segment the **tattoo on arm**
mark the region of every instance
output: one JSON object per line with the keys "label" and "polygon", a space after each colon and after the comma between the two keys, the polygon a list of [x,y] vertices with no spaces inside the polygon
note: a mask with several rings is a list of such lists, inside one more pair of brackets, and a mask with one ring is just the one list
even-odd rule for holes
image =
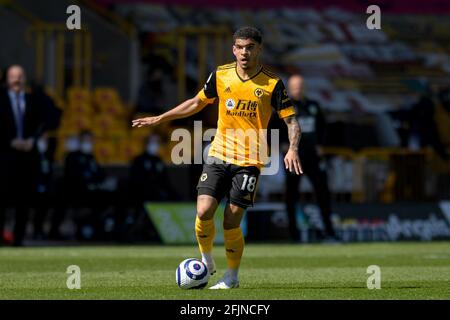
{"label": "tattoo on arm", "polygon": [[301,136],[301,129],[299,124],[295,116],[290,116],[284,119],[284,120],[288,128],[288,133],[290,145],[289,148],[295,151],[297,151]]}

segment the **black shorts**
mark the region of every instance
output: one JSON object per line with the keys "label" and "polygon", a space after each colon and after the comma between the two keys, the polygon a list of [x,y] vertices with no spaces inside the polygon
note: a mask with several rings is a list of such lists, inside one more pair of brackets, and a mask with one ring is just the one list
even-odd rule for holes
{"label": "black shorts", "polygon": [[205,164],[197,186],[198,195],[209,195],[215,198],[219,204],[225,195],[231,204],[233,204],[245,209],[253,206],[260,171],[258,167],[254,166],[240,166],[228,163],[219,163]]}

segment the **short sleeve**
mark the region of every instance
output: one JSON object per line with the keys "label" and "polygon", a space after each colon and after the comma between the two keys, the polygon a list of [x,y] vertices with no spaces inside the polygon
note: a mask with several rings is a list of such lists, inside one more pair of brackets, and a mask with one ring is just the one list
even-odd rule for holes
{"label": "short sleeve", "polygon": [[282,81],[279,79],[272,93],[271,103],[272,107],[276,110],[280,118],[284,118],[295,114],[296,113],[292,103],[288,95],[284,85]]}
{"label": "short sleeve", "polygon": [[197,95],[197,97],[199,97],[201,101],[205,101],[211,103],[214,101],[217,96],[216,76],[216,72],[214,70],[209,76],[204,86]]}

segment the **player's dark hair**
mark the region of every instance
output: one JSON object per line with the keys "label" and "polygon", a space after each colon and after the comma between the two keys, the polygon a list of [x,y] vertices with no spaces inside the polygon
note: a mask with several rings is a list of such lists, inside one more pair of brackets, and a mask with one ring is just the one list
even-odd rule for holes
{"label": "player's dark hair", "polygon": [[235,43],[236,39],[251,39],[255,41],[260,44],[262,43],[262,36],[261,32],[257,29],[253,27],[247,26],[239,28],[234,34],[233,37],[233,43]]}

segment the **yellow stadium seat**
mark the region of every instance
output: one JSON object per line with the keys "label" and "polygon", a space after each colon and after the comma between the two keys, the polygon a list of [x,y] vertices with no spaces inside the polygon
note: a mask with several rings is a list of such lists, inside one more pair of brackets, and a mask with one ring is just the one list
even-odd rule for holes
{"label": "yellow stadium seat", "polygon": [[121,161],[123,163],[128,163],[133,160],[136,156],[140,155],[144,150],[143,149],[143,144],[138,141],[134,141],[132,140],[128,137],[121,139],[118,142],[118,157]]}
{"label": "yellow stadium seat", "polygon": [[124,108],[118,93],[115,89],[106,87],[99,87],[94,90],[94,102],[97,108],[101,112],[105,112],[116,115],[122,115],[124,112]]}
{"label": "yellow stadium seat", "polygon": [[99,132],[103,132],[103,134],[107,134],[114,126],[115,119],[111,115],[105,114],[97,114],[99,115],[95,116],[93,121],[95,127]]}
{"label": "yellow stadium seat", "polygon": [[75,117],[69,122],[69,128],[73,128],[77,130],[79,132],[83,130],[92,130],[93,126],[93,122],[91,118],[86,116],[83,116],[79,115],[81,116]]}
{"label": "yellow stadium seat", "polygon": [[69,88],[67,93],[69,102],[77,102],[81,101],[90,103],[91,98],[91,94],[89,90],[84,88],[76,87],[73,87]]}
{"label": "yellow stadium seat", "polygon": [[103,165],[107,164],[111,164],[115,163],[117,151],[116,153],[116,147],[114,143],[114,142],[109,139],[96,139],[94,149],[94,154],[98,162]]}
{"label": "yellow stadium seat", "polygon": [[66,110],[65,108],[65,112],[72,114],[81,114],[79,113],[86,114],[92,114],[94,111],[91,104],[87,102],[81,101],[73,101],[68,104]]}

